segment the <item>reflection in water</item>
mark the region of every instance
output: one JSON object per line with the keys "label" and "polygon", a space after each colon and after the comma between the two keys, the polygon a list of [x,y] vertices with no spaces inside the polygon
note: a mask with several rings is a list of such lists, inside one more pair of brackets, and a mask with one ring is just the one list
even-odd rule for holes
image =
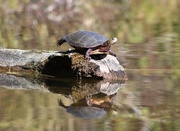
{"label": "reflection in water", "polygon": [[62,100],[58,99],[59,106],[66,108],[68,112],[76,116],[83,118],[92,118],[101,117],[107,113],[115,114],[117,112],[114,105],[113,104],[113,100],[121,86],[125,81],[119,80],[107,81],[109,80],[103,80],[81,79],[80,80],[74,79],[65,79],[39,78],[35,78],[35,79],[27,77],[20,77],[12,75],[2,74],[0,74],[0,86],[2,87],[14,89],[35,89],[42,90],[47,92],[48,90],[53,93],[57,95],[58,94],[60,94],[73,101],[73,104],[66,106],[64,105]]}
{"label": "reflection in water", "polygon": [[[134,105],[134,103],[127,101],[123,103],[123,100],[122,103],[122,108],[112,102],[115,98],[117,93],[121,87],[121,84],[123,84],[126,82],[123,80],[114,80],[110,81],[106,80],[98,80],[86,79],[82,79],[79,81],[71,79],[70,83],[69,79],[63,80],[63,87],[62,85],[62,81],[57,80],[53,79],[47,79],[44,81],[49,91],[50,91],[57,94],[61,94],[70,99],[74,102],[73,103],[67,106],[64,105],[62,100],[59,100],[59,106],[66,108],[67,112],[68,112],[76,116],[83,118],[90,118],[101,117],[106,114],[112,114],[114,115],[119,113],[117,112],[124,112],[125,110],[134,114],[137,116],[141,115],[140,111],[137,106]],[[65,85],[67,86],[63,88],[64,84]]]}
{"label": "reflection in water", "polygon": [[72,104],[69,106],[65,106],[61,100],[59,100],[59,106],[66,108],[67,112],[72,114],[77,117],[84,118],[94,118],[101,117],[107,113],[105,112],[111,112],[116,111],[113,107],[112,101],[112,97],[114,97],[114,95],[110,96],[108,96],[105,94],[100,93],[89,97],[88,95],[86,98],[82,99],[77,102]]}
{"label": "reflection in water", "polygon": [[[119,80],[111,80],[113,81],[105,80],[81,79],[67,79],[43,78],[35,78],[35,79],[27,77],[20,77],[12,75],[2,74],[0,74],[0,86],[2,87],[14,89],[35,89],[42,90],[47,92],[49,91],[52,93],[57,95],[60,94],[64,96],[68,99],[72,101],[73,103],[67,106],[65,105],[64,104],[63,100],[59,99],[58,102],[59,106],[66,108],[67,112],[72,114],[77,117],[84,118],[94,118],[101,117],[108,113],[109,114],[118,114],[118,111],[122,111],[122,108],[120,108],[112,102],[115,98],[117,93],[121,87],[122,86],[120,85],[125,83],[125,81]],[[131,104],[130,105],[128,101],[124,106],[123,109],[130,110],[137,115],[140,115],[140,112],[138,108],[131,103]]]}
{"label": "reflection in water", "polygon": [[[179,120],[180,116],[179,109],[180,92],[178,85],[177,79],[172,79],[176,75],[170,74],[162,74],[149,73],[148,75],[141,72],[128,72],[129,79],[127,82],[121,81],[108,81],[87,79],[79,80],[70,78],[66,79],[44,78],[36,78],[20,77],[12,75],[2,74],[0,76],[0,126],[0,130],[35,130],[35,128],[39,130],[61,130],[59,129],[68,130],[90,130],[88,129],[97,130],[104,130],[108,127],[109,130],[118,130],[120,129],[124,131],[155,130],[161,129],[162,130],[170,130],[175,129],[175,131],[179,131]],[[92,119],[80,119],[82,118],[94,118]],[[134,77],[137,73],[139,77]]]}
{"label": "reflection in water", "polygon": [[73,104],[66,106],[63,104],[62,100],[59,99],[59,106],[60,106],[66,109],[68,113],[70,113],[77,117],[84,118],[94,118],[101,117],[107,113],[111,113],[115,114],[116,110],[113,105],[113,99],[120,88],[122,83],[126,82],[124,81],[118,81],[120,80],[112,81],[92,81],[88,83],[88,81],[86,80],[80,80],[79,82],[72,82],[71,85],[73,83],[72,88],[69,84],[70,87],[68,89],[62,90],[61,82],[53,80],[47,79],[45,82],[51,92],[59,94],[62,94],[73,101]]}
{"label": "reflection in water", "polygon": [[98,107],[90,106],[89,107],[86,103],[82,103],[85,101],[81,100],[83,101],[79,101],[79,103],[75,103],[69,106],[65,106],[62,102],[63,101],[59,100],[59,106],[66,108],[67,112],[72,114],[77,117],[84,118],[93,118],[100,117],[106,113],[104,109]]}

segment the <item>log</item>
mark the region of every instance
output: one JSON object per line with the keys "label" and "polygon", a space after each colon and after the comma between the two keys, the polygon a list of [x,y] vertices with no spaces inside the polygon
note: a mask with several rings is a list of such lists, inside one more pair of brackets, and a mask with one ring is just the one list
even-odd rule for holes
{"label": "log", "polygon": [[58,77],[74,76],[83,77],[96,77],[106,79],[119,79],[126,80],[127,78],[124,68],[120,65],[117,59],[113,56],[104,54],[100,55],[95,55],[91,57],[93,58],[89,60],[85,60],[83,55],[78,53],[74,51],[61,52],[55,51],[34,50],[30,50],[8,49],[0,49],[0,72],[19,75],[25,75],[23,74],[34,75],[48,75]]}

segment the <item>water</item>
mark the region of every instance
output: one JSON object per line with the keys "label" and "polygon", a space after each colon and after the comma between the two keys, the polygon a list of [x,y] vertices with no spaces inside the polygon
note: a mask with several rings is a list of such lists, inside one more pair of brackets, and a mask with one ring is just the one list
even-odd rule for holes
{"label": "water", "polygon": [[180,131],[180,91],[179,87],[180,85],[179,54],[174,50],[179,50],[172,46],[171,50],[165,46],[163,46],[164,50],[160,50],[157,43],[152,44],[146,43],[148,44],[140,44],[128,45],[118,44],[113,46],[112,50],[117,53],[118,59],[122,65],[126,68],[126,72],[128,77],[128,81],[103,81],[92,79],[86,79],[78,80],[75,78],[42,78],[20,77],[12,75],[0,74],[0,130],[48,130],[77,131],[81,130],[86,131],[115,131],[146,131],[153,130]]}
{"label": "water", "polygon": [[153,130],[180,131],[180,88],[179,90],[180,83],[179,56],[178,49],[173,44],[165,45],[160,45],[155,42],[152,44],[148,43],[142,44],[126,45],[118,43],[112,47],[112,50],[117,53],[117,58],[125,68],[128,77],[128,81],[101,81],[94,79],[86,79],[78,80],[75,78],[42,78],[20,77],[12,75],[0,74],[0,130],[49,130],[76,131],[81,130],[86,131],[100,131],[104,130],[111,131],[144,131]]}
{"label": "water", "polygon": [[[179,103],[180,97],[179,82],[174,72],[178,70],[172,70],[168,71],[160,69],[152,70],[154,69],[144,70],[127,70],[127,73],[129,77],[129,81],[115,81],[111,82],[97,81],[90,79],[79,81],[75,79],[38,79],[34,80],[27,78],[23,78],[11,75],[1,75],[1,80],[3,76],[5,82],[6,77],[10,78],[13,83],[9,82],[7,83],[1,81],[0,89],[0,130],[65,130],[75,131],[80,130],[87,131],[113,130],[120,131],[155,130],[159,130],[176,131],[180,130],[180,116]],[[96,116],[83,114],[75,116],[70,110],[75,109],[81,109],[90,103],[90,98],[92,103],[98,105],[103,104],[95,107],[105,108],[105,113],[101,113]],[[22,81],[26,81],[29,85],[21,85]],[[67,107],[63,107],[59,103],[60,101]],[[89,113],[90,111],[85,112]]]}

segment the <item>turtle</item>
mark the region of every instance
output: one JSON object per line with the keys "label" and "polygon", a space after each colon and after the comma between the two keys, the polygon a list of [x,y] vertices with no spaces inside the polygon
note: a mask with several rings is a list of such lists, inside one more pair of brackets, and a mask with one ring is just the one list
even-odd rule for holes
{"label": "turtle", "polygon": [[108,54],[115,56],[116,58],[116,54],[110,50],[111,45],[115,44],[117,42],[117,38],[115,37],[110,39],[106,39],[105,37],[100,34],[96,32],[83,30],[80,30],[66,36],[58,40],[57,45],[59,46],[66,42],[71,46],[78,52],[84,54],[85,54],[85,59],[91,59],[90,55],[97,54],[105,54],[110,53]]}

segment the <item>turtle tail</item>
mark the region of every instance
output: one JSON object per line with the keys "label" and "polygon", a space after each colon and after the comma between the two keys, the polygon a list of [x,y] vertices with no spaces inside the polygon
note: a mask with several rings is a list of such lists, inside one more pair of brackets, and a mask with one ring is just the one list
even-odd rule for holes
{"label": "turtle tail", "polygon": [[58,40],[57,45],[58,46],[62,45],[65,41],[66,42],[64,38],[62,38]]}

